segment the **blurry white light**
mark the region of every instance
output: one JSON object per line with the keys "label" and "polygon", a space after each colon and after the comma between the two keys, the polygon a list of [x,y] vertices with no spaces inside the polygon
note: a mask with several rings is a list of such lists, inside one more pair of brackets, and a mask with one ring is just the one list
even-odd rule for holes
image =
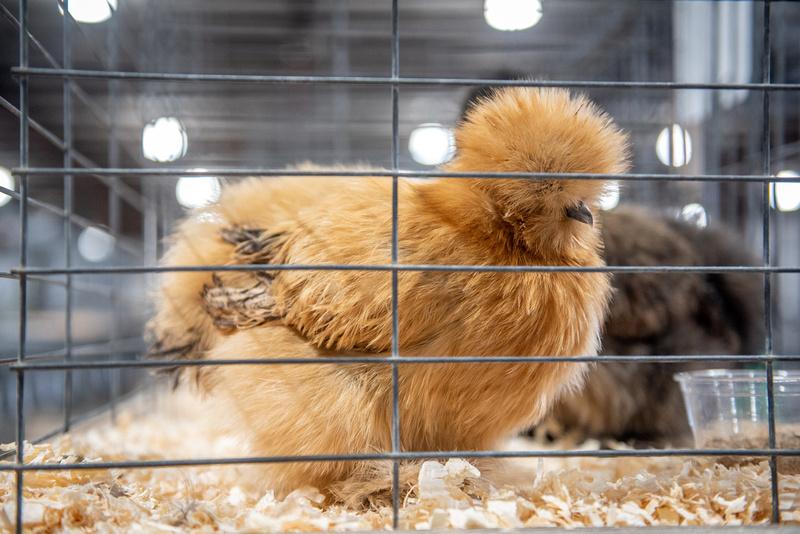
{"label": "blurry white light", "polygon": [[656,142],[656,154],[661,163],[667,166],[680,167],[686,165],[691,161],[692,153],[692,143],[690,133],[677,124],[674,124],[669,127],[664,128],[660,133]]}
{"label": "blurry white light", "polygon": [[438,165],[448,161],[455,155],[455,143],[454,136],[451,130],[437,123],[424,123],[415,128],[410,134],[408,147],[412,157],[415,161],[424,165]]}
{"label": "blurry white light", "polygon": [[680,212],[680,218],[688,222],[692,223],[701,228],[705,228],[708,223],[708,219],[706,210],[701,204],[695,203],[690,203],[683,207]]}
{"label": "blurry white light", "polygon": [[174,161],[185,155],[188,147],[187,133],[179,119],[172,117],[160,117],[145,125],[142,136],[142,147],[144,156],[148,159],[158,162],[167,162]]}
{"label": "blurry white light", "polygon": [[[176,187],[176,197],[180,205],[190,209],[203,207],[215,202],[219,199],[221,190],[220,182],[218,178],[211,176],[194,176],[190,177],[181,177],[178,181]],[[196,170],[201,172],[207,170],[197,168]]]}
{"label": "blurry white light", "polygon": [[[15,190],[15,183],[13,178],[9,170],[0,166],[0,186],[10,190]],[[4,193],[0,192],[0,206],[4,206],[6,204],[11,201],[12,197]]]}
{"label": "blurry white light", "polygon": [[113,250],[115,245],[115,238],[108,233],[96,227],[88,227],[81,232],[78,238],[77,244],[78,250],[81,256],[88,261],[93,262],[99,262],[104,260],[109,257]]}
{"label": "blurry white light", "polygon": [[619,182],[611,182],[605,189],[598,202],[601,209],[605,211],[613,210],[619,204],[620,198]]}
{"label": "blurry white light", "polygon": [[[772,182],[770,190],[770,202],[772,207],[784,212],[790,212],[800,210],[800,182]],[[782,178],[798,178],[800,175],[796,171],[784,170],[777,173],[775,177]]]}
{"label": "blurry white light", "polygon": [[[68,9],[72,18],[79,22],[88,23],[96,23],[103,22],[109,19],[117,8],[117,0],[69,0],[69,5]],[[63,16],[63,9],[59,4],[59,13]]]}
{"label": "blurry white light", "polygon": [[486,21],[492,28],[503,31],[516,31],[531,28],[539,22],[542,16],[542,5],[540,0],[485,0],[484,7],[484,16]]}

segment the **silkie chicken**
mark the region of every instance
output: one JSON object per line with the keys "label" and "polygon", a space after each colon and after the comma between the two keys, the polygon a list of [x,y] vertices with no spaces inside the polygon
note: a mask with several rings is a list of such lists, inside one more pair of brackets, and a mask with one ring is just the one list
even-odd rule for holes
{"label": "silkie chicken", "polygon": [[[761,353],[764,345],[763,310],[763,276],[759,273],[684,273],[615,273],[612,278],[612,297],[602,334],[602,355],[744,355]],[[583,389],[571,391],[557,401],[552,412],[532,433],[559,439],[565,434],[579,442],[587,438],[610,439],[644,445],[688,445],[691,436],[681,391],[673,377],[676,372],[700,369],[742,366],[731,362],[699,362],[677,363],[616,361],[590,365]],[[618,208],[601,214],[599,223],[605,263],[612,266],[652,266],[755,265],[757,261],[736,236],[722,228],[701,228],[647,206]],[[497,89],[483,85],[472,90],[462,105],[462,119]],[[524,79],[526,75],[511,71],[500,71],[490,76],[495,79]]]}
{"label": "silkie chicken", "polygon": [[[226,365],[195,370],[197,383],[215,399],[231,403],[230,412],[258,455],[305,455],[367,453],[391,450],[392,377],[387,364],[335,364],[338,355],[390,355],[392,334],[391,273],[384,271],[334,270],[265,270],[254,272],[168,272],[161,277],[156,314],[148,324],[153,353],[172,357],[219,360],[305,357],[319,358],[320,364]],[[458,272],[402,271],[398,274],[400,356],[570,356],[595,355],[610,293],[609,277],[603,272]],[[245,180],[225,188],[217,204],[194,213],[179,225],[163,261],[164,266],[240,264],[321,264],[386,265],[391,263],[392,180],[385,177],[284,177]],[[593,225],[591,212],[606,183],[599,180],[448,178],[424,182],[399,180],[399,262],[409,264],[602,266],[600,233]],[[502,440],[539,421],[562,392],[579,386],[586,367],[580,362],[446,364],[403,363],[399,367],[400,438],[402,451],[471,451],[497,448]],[[584,97],[553,89],[506,88],[479,102],[456,129],[457,155],[442,170],[460,172],[622,173],[627,169],[627,138],[608,117]],[[332,499],[351,502],[385,471],[386,462],[329,461],[269,464],[266,483],[280,495],[306,484],[318,487]]]}

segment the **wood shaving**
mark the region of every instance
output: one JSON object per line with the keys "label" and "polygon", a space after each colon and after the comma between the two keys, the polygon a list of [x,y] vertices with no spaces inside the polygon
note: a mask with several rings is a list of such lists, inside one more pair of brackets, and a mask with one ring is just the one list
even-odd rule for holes
{"label": "wood shaving", "polygon": [[[769,433],[766,421],[759,422],[745,421],[739,421],[735,428],[730,423],[717,425],[704,430],[699,445],[704,448],[727,448],[742,449],[769,448]],[[796,449],[800,448],[800,424],[792,424],[776,422],[776,443],[778,447]],[[784,457],[777,460],[781,472],[792,474],[800,474],[800,457]],[[738,457],[725,457],[718,460],[722,463],[731,464],[746,461],[755,461],[754,459]]]}
{"label": "wood shaving", "polygon": [[[494,487],[475,466],[463,459],[422,462],[417,483],[403,501],[399,525],[405,530],[485,528],[682,525],[756,525],[770,522],[770,477],[767,462],[722,465],[713,459],[665,458],[542,458],[519,460],[514,469],[530,473],[527,483],[517,487]],[[280,500],[264,488],[249,466],[210,466],[187,468],[131,469],[26,472],[22,521],[30,532],[172,532],[261,531],[277,532],[375,530],[391,528],[391,507],[383,505],[360,510],[325,504],[324,497],[314,488],[303,488]],[[249,452],[226,428],[216,426],[218,418],[206,416],[212,408],[185,391],[164,396],[158,407],[127,406],[114,424],[97,424],[43,444],[26,446],[25,461],[49,463],[243,456]],[[783,522],[800,525],[800,475],[782,475],[779,482]],[[15,515],[15,473],[4,471],[0,473],[0,532],[11,532]],[[519,438],[510,442],[508,449],[599,448],[598,442],[545,444]],[[0,446],[0,450],[14,450],[12,444]]]}

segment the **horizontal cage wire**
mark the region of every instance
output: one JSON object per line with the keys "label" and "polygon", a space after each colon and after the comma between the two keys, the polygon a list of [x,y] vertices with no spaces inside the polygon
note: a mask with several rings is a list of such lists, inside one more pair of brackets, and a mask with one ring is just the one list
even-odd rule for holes
{"label": "horizontal cage wire", "polygon": [[[0,191],[19,205],[19,250],[16,265],[1,269],[0,284],[18,284],[17,355],[0,353],[0,371],[6,370],[15,380],[14,406],[15,448],[0,455],[0,472],[15,473],[13,528],[21,534],[26,504],[23,490],[27,473],[38,472],[221,466],[302,462],[391,461],[391,527],[401,529],[401,462],[464,458],[536,458],[761,457],[768,460],[770,479],[770,522],[782,523],[779,458],[800,458],[800,450],[777,443],[775,364],[800,362],[796,348],[774,348],[776,288],[772,285],[778,275],[800,274],[800,265],[775,263],[776,232],[770,200],[775,182],[770,99],[773,95],[795,95],[800,83],[773,81],[773,5],[780,0],[746,2],[761,10],[760,47],[760,82],[708,82],[515,79],[401,75],[401,1],[389,1],[389,75],[290,75],[136,71],[121,69],[116,45],[92,52],[103,68],[78,68],[73,57],[77,29],[86,40],[91,39],[74,19],[69,0],[60,0],[62,57],[58,60],[32,30],[37,22],[29,13],[29,0],[18,0],[18,14],[0,3],[0,11],[18,33],[19,53],[17,64],[9,70],[19,88],[17,104],[0,95],[0,106],[19,123],[19,164],[9,170],[19,187],[0,185]],[[400,370],[407,365],[563,363],[761,363],[766,395],[767,445],[759,447],[529,450],[407,451],[401,445]],[[475,180],[611,180],[655,187],[678,183],[760,185],[761,259],[756,265],[607,265],[592,267],[570,265],[412,264],[401,262],[399,185],[405,179],[434,180],[440,178]],[[762,161],[760,172],[635,172],[623,174],[537,172],[460,172],[411,168],[403,163],[401,144],[401,92],[407,90],[485,86],[660,91],[751,91],[761,98],[761,124],[756,133]],[[764,353],[738,354],[604,354],[580,356],[471,356],[408,356],[401,353],[399,288],[401,273],[545,273],[674,274],[754,274],[762,276]],[[43,443],[107,412],[115,416],[121,404],[154,388],[146,383],[127,383],[123,378],[123,370],[194,369],[244,365],[369,366],[391,369],[390,447],[386,452],[331,454],[248,455],[223,457],[45,463],[25,462],[23,443]],[[122,98],[115,93],[104,106],[87,86],[95,83],[120,84],[176,83],[173,89],[213,83],[278,87],[373,87],[390,89],[390,165],[380,170],[317,169],[309,170],[244,165],[212,168],[136,166],[143,161],[127,147],[115,106]],[[140,335],[122,327],[126,318],[118,313],[128,277],[178,272],[250,273],[263,271],[347,271],[385,273],[391,277],[391,349],[382,355],[343,354],[334,358],[284,357],[253,358],[234,354],[225,359],[147,359]],[[173,178],[201,179],[210,175],[230,179],[246,177],[376,177],[391,180],[391,231],[387,264],[283,263],[160,265],[161,239],[170,233],[166,210],[157,197],[161,181]],[[137,264],[90,266],[81,260],[73,246],[77,232],[98,228],[98,222],[78,212],[78,191],[87,182],[107,193],[107,231],[117,248]],[[63,384],[63,417],[56,428],[30,437],[25,391],[37,375],[57,371]],[[57,349],[32,349],[32,294],[41,285],[63,292],[64,340]],[[63,266],[52,267],[32,259],[29,245],[34,235],[33,208],[59,219],[63,238]],[[74,337],[78,297],[83,295],[104,302],[110,311],[108,342],[85,342]],[[32,83],[59,83],[62,95],[61,133],[47,121],[38,122],[31,115]],[[105,161],[77,149],[77,105],[83,106],[108,132],[108,153]],[[106,403],[77,415],[76,372],[106,371]],[[32,133],[60,155],[61,163],[32,164]],[[31,196],[37,180],[61,179],[62,202]],[[142,238],[134,239],[125,231],[126,214],[136,220]],[[45,59],[48,67],[32,66],[30,48]],[[781,183],[800,183],[797,174],[781,177]]]}
{"label": "horizontal cage wire", "polygon": [[659,82],[574,81],[520,80],[440,78],[386,77],[289,76],[245,75],[162,73],[94,71],[47,68],[18,67],[11,69],[13,73],[23,77],[39,76],[45,77],[114,79],[184,81],[228,82],[278,84],[319,84],[390,85],[486,86],[511,87],[515,86],[532,87],[662,89],[701,89],[740,90],[745,89],[778,91],[785,90],[798,90],[800,84],[762,83],[695,83]]}

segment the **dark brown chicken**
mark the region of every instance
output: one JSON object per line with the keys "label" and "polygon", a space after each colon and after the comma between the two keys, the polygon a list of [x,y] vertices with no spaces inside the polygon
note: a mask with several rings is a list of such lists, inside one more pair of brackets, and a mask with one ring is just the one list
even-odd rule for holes
{"label": "dark brown chicken", "polygon": [[[757,354],[763,351],[763,324],[762,275],[750,273],[629,273],[614,275],[612,305],[604,327],[601,355],[646,355]],[[689,363],[644,363],[606,363],[593,366],[583,390],[562,398],[542,427],[553,430],[572,431],[584,436],[632,441],[681,443],[687,439],[689,430],[681,393],[673,378],[674,373],[691,369],[731,367],[731,362]],[[701,229],[689,223],[634,208],[620,208],[602,215],[606,262],[610,265],[747,265],[755,263],[754,258],[726,232],[716,229]]]}

